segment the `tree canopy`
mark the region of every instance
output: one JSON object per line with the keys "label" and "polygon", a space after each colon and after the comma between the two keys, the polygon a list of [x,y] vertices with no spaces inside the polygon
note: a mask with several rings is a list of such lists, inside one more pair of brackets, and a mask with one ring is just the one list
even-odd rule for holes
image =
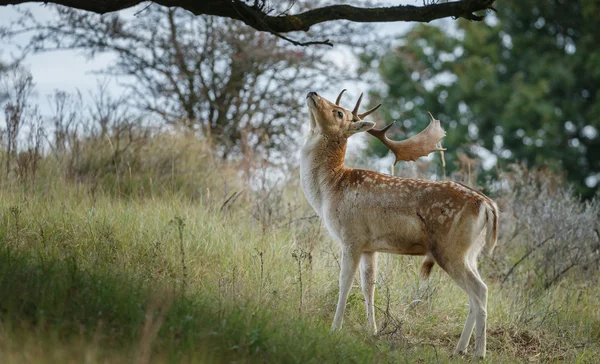
{"label": "tree canopy", "polygon": [[[597,90],[600,80],[600,48],[597,41],[600,37],[597,21],[600,7],[597,2],[589,0],[572,1],[548,0],[538,2],[534,5],[518,0],[504,0],[496,18],[475,27],[467,21],[458,21],[456,31],[419,25],[398,40],[400,45],[385,55],[378,64],[380,74],[386,86],[383,90],[375,90],[371,96],[385,100],[384,114],[388,122],[399,117],[411,131],[421,130],[428,121],[427,110],[437,117],[449,132],[443,144],[452,151],[472,153],[480,146],[493,153],[501,165],[514,161],[523,161],[532,166],[547,166],[564,171],[584,196],[591,196],[597,188],[600,175],[600,94]],[[384,147],[373,141],[372,145],[376,153],[387,152]],[[363,59],[368,63],[376,61],[374,57]]]}

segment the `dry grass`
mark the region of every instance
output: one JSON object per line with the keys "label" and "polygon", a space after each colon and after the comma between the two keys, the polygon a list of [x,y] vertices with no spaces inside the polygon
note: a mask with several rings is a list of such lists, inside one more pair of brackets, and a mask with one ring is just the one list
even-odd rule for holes
{"label": "dry grass", "polygon": [[[450,358],[468,311],[466,295],[437,267],[428,282],[418,279],[419,258],[381,255],[376,295],[376,314],[381,332],[374,338],[365,334],[364,304],[357,277],[350,295],[344,330],[336,335],[328,333],[337,297],[339,251],[305,202],[297,182],[274,185],[239,168],[232,162],[217,161],[196,137],[168,133],[143,136],[114,158],[114,144],[90,138],[59,158],[49,155],[39,160],[35,177],[24,183],[14,174],[3,180],[0,200],[0,353],[3,362],[164,362],[168,361],[237,362],[461,362],[470,358]],[[504,210],[502,235],[494,258],[482,258],[480,267],[490,288],[489,315],[489,362],[546,361],[592,362],[599,353],[600,331],[598,273],[593,269],[571,269],[549,286],[532,270],[549,255],[530,253],[510,275],[509,270],[531,247],[532,226],[515,226],[515,204],[535,206],[536,193],[513,185],[510,190],[495,190]],[[582,204],[565,190],[556,194],[558,186],[540,184],[537,191],[545,193],[546,207],[558,206],[588,219],[599,209]],[[557,230],[557,225],[536,227],[541,232],[553,229],[561,232],[552,244],[560,249],[574,232],[594,243],[593,237],[578,228],[577,215],[569,217],[569,230]],[[530,218],[544,225],[547,210]]]}

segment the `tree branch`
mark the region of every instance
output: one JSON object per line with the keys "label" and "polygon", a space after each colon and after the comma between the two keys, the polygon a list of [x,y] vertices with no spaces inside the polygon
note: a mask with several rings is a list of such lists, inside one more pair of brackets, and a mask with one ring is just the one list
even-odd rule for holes
{"label": "tree branch", "polygon": [[[494,0],[472,0],[452,1],[421,6],[401,5],[389,7],[362,8],[349,5],[334,5],[313,9],[293,15],[270,16],[263,7],[253,6],[241,0],[156,0],[155,3],[170,7],[174,6],[183,8],[197,15],[212,15],[239,20],[258,30],[274,33],[284,33],[294,31],[308,31],[313,25],[334,20],[347,20],[355,22],[385,22],[408,21],[427,22],[437,19],[449,17],[458,18],[464,18],[475,21],[480,21],[484,17],[473,13],[493,8]],[[52,1],[34,0],[0,0],[0,6],[13,5],[32,2],[37,3],[52,3],[102,14],[129,8],[144,2],[140,0],[56,0]]]}

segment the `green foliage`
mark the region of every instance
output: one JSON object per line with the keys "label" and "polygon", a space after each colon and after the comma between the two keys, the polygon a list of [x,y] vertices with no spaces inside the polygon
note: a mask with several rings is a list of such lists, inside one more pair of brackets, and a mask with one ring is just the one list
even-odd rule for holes
{"label": "green foliage", "polygon": [[[595,1],[565,1],[546,0],[534,4],[517,0],[507,0],[498,5],[497,19],[484,24],[459,21],[457,31],[419,24],[399,40],[400,45],[385,55],[379,63],[379,72],[387,87],[386,92],[372,91],[372,97],[385,100],[384,116],[387,121],[400,118],[411,131],[419,131],[427,124],[427,110],[441,120],[448,133],[444,145],[450,149],[449,160],[457,152],[472,152],[471,145],[481,145],[497,156],[501,167],[514,160],[521,160],[530,165],[549,166],[556,170],[564,170],[584,196],[591,197],[597,187],[590,188],[585,185],[586,177],[600,174],[600,94],[596,92],[600,81],[600,56],[598,20],[598,6]],[[386,151],[374,141],[374,153],[380,155]],[[372,59],[364,58],[369,64]]]}

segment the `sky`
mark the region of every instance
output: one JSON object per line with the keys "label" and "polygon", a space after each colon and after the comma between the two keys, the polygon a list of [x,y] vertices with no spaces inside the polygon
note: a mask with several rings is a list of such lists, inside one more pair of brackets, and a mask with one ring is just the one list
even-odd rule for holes
{"label": "sky", "polygon": [[[36,97],[42,112],[47,111],[49,107],[47,99],[56,89],[73,93],[80,91],[85,99],[96,88],[99,82],[105,81],[106,77],[96,73],[109,65],[114,56],[103,54],[98,55],[93,59],[86,58],[80,52],[72,51],[54,51],[40,54],[30,55],[24,60],[23,65],[32,73],[36,91]],[[49,7],[42,4],[26,4],[16,6],[0,7],[0,24],[6,24],[19,18],[18,9],[29,9],[40,20],[49,20],[53,14]],[[24,45],[27,38],[23,36],[10,44],[0,42],[0,59],[6,60],[19,55],[19,47]],[[123,92],[114,80],[110,84],[111,92],[118,93]]]}

